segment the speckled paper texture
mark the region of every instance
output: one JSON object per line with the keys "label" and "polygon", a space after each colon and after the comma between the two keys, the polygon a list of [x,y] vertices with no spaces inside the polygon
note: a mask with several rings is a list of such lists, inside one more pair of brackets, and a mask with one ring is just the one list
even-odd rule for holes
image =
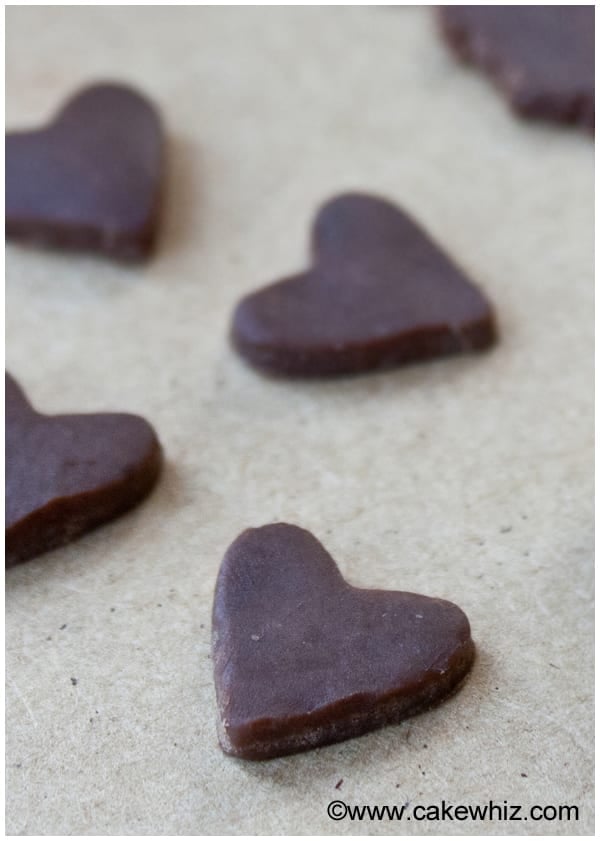
{"label": "speckled paper texture", "polygon": [[[7,247],[7,365],[40,411],[123,411],[138,412],[154,423],[166,451],[166,469],[156,490],[136,511],[62,549],[8,571],[6,578],[6,829],[9,834],[589,834],[593,831],[592,556],[593,139],[580,131],[524,122],[514,117],[488,80],[458,64],[437,35],[432,9],[401,7],[94,7],[7,8],[7,126],[14,129],[41,124],[78,86],[107,77],[132,83],[158,103],[168,129],[169,179],[157,256],[144,266],[127,268],[93,257],[53,254],[11,245]],[[210,645],[212,591],[223,552],[243,528],[281,520],[307,527],[325,544],[352,585],[408,590],[455,600],[469,615],[479,654],[463,690],[443,705],[402,724],[346,743],[260,765],[225,757],[217,745]],[[501,339],[491,352],[337,381],[291,382],[264,379],[235,356],[228,344],[229,315],[242,293],[307,266],[309,225],[319,203],[348,188],[380,193],[407,209],[483,288],[496,306]],[[503,804],[579,807],[579,820],[332,821],[326,807],[334,798],[355,805]]]}

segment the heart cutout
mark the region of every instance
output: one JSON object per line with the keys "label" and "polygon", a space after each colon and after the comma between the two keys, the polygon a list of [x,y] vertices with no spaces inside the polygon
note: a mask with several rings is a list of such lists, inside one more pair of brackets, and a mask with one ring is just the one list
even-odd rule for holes
{"label": "heart cutout", "polygon": [[157,111],[147,99],[129,87],[108,83],[90,86],[71,98],[50,124],[40,130],[12,132],[6,135],[6,237],[12,239],[66,249],[95,251],[118,259],[133,260],[148,256],[156,239],[164,167],[163,130]]}
{"label": "heart cutout", "polygon": [[245,297],[238,305],[233,316],[232,335],[233,345],[252,364],[268,373],[296,376],[320,376],[358,372],[394,366],[426,358],[487,348],[496,339],[492,308],[482,294],[409,217],[387,201],[366,195],[348,193],[330,201],[318,213],[313,230],[313,267],[304,273],[278,282]]}
{"label": "heart cutout", "polygon": [[515,111],[523,116],[579,125],[593,132],[595,125],[595,46],[594,7],[545,5],[531,6],[440,6],[439,10],[442,32],[450,46],[461,59],[476,65],[493,79]]}
{"label": "heart cutout", "polygon": [[225,752],[245,759],[266,759],[340,741],[401,720],[427,708],[450,694],[470,670],[475,652],[467,616],[453,603],[410,593],[354,588],[343,579],[333,559],[307,530],[281,523],[244,531],[230,547],[223,560],[216,585],[213,613],[213,652],[215,683],[220,717],[219,740]]}
{"label": "heart cutout", "polygon": [[128,414],[81,414],[46,416],[35,411],[14,379],[7,373],[5,396],[6,472],[6,566],[10,566],[70,541],[86,531],[123,513],[137,504],[150,492],[158,477],[162,461],[161,449],[154,430],[143,418]]}

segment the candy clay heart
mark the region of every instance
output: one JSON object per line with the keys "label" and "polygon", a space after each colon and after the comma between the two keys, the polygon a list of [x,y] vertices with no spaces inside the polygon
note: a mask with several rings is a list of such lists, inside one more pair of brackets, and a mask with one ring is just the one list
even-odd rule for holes
{"label": "candy clay heart", "polygon": [[6,137],[6,237],[18,240],[61,248],[99,252],[118,259],[133,260],[148,256],[156,238],[164,165],[163,132],[159,116],[153,105],[136,91],[118,84],[98,84],[85,89],[69,100],[50,125],[35,131],[10,132]]}
{"label": "candy clay heart", "polygon": [[472,6],[444,6],[439,9],[442,31],[449,44],[460,58],[478,66],[496,82],[515,111],[526,117],[576,124],[593,131],[595,124],[595,63],[594,6],[559,6],[555,5],[521,6]]}
{"label": "candy clay heart", "polygon": [[401,720],[427,708],[450,694],[464,678],[473,663],[475,649],[466,615],[453,603],[412,593],[354,588],[343,579],[333,559],[307,530],[281,523],[244,531],[228,549],[221,566],[215,592],[213,614],[213,660],[219,715],[219,739],[224,752],[247,759],[266,759],[340,741]]}
{"label": "candy clay heart", "polygon": [[266,372],[295,376],[319,376],[350,373],[399,365],[420,359],[487,348],[496,338],[492,309],[481,293],[408,216],[387,201],[362,194],[346,194],[332,200],[319,211],[313,229],[313,267],[306,272],[271,285],[243,298],[233,316],[232,339],[237,350],[252,364]]}
{"label": "candy clay heart", "polygon": [[137,504],[150,492],[158,477],[162,460],[160,444],[152,427],[142,417],[126,414],[80,414],[46,416],[35,411],[14,379],[6,374],[6,413],[6,565],[9,566],[70,541],[84,532],[123,513]]}

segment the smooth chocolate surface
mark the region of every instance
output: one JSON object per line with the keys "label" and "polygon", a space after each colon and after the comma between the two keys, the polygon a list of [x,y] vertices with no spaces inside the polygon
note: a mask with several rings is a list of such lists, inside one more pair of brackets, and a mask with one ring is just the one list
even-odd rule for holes
{"label": "smooth chocolate surface", "polygon": [[370,195],[346,194],[328,201],[317,214],[312,236],[313,266],[306,272],[278,282],[243,298],[235,310],[232,327],[233,346],[253,365],[269,373],[292,376],[322,376],[361,372],[449,354],[486,349],[494,342],[496,334],[492,309],[485,297],[413,221],[391,203]]}
{"label": "smooth chocolate surface", "polygon": [[6,236],[15,240],[65,249],[93,251],[124,261],[145,258],[153,247],[157,233],[164,165],[163,130],[157,111],[147,99],[129,87],[117,84],[97,84],[83,90],[68,101],[49,126],[36,130],[12,132],[6,135]]}
{"label": "smooth chocolate surface", "polygon": [[453,691],[471,668],[475,651],[467,616],[451,602],[410,593],[352,588],[342,577],[333,559],[309,531],[282,523],[244,531],[229,548],[223,560],[216,585],[213,612],[213,660],[220,724],[219,740],[224,751],[240,758],[265,759],[340,741],[401,720],[436,703]]}
{"label": "smooth chocolate surface", "polygon": [[443,33],[451,46],[462,59],[478,65],[495,80],[514,109],[524,116],[580,125],[593,131],[595,124],[595,80],[594,69],[595,51],[594,6],[446,6],[439,9]]}
{"label": "smooth chocolate surface", "polygon": [[150,492],[158,477],[162,461],[161,447],[153,429],[143,418],[128,414],[79,414],[47,416],[35,411],[14,379],[7,373],[5,398],[6,414],[6,565],[10,566],[68,542],[92,528],[123,513],[137,504]]}

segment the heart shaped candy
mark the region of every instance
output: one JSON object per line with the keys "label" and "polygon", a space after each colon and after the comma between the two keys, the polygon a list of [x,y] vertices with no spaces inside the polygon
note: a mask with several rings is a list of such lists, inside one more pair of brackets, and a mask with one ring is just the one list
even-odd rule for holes
{"label": "heart shaped candy", "polygon": [[334,375],[388,367],[445,354],[484,349],[493,343],[495,336],[493,312],[483,296],[409,217],[387,201],[362,194],[346,194],[327,202],[316,217],[313,233],[314,266],[306,272],[274,284],[247,296],[239,303],[233,316],[232,343],[251,364],[269,373],[304,376]]}
{"label": "heart shaped candy", "polygon": [[594,7],[573,5],[503,6],[472,5],[468,6],[443,6],[439,8],[442,31],[448,42],[460,58],[477,65],[492,78],[502,90],[515,111],[526,117],[576,124],[593,132],[595,124],[595,70]]}
{"label": "heart shaped candy", "polygon": [[123,513],[137,504],[150,492],[158,477],[162,460],[160,444],[151,426],[142,417],[126,414],[91,414],[47,416],[34,411],[14,379],[7,374],[5,398],[6,412],[6,566],[11,565],[68,542],[82,533]]}
{"label": "heart shaped candy", "polygon": [[222,563],[216,586],[213,613],[213,652],[215,680],[220,721],[219,740],[224,752],[247,759],[265,759],[339,741],[401,720],[428,707],[451,693],[470,670],[475,652],[466,615],[450,602],[404,592],[358,589],[349,585],[342,577],[333,559],[307,530],[281,523],[244,531],[229,548]]}
{"label": "heart shaped candy", "polygon": [[146,257],[155,242],[164,165],[163,132],[159,117],[152,103],[131,88],[116,84],[97,84],[83,90],[70,100],[47,127],[32,131],[10,132],[6,137],[6,237],[66,249],[96,251],[125,261]]}

